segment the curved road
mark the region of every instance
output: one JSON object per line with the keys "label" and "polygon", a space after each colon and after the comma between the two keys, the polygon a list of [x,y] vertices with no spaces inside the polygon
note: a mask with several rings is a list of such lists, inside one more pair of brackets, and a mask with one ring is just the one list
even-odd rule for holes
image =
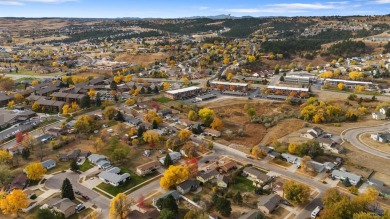
{"label": "curved road", "polygon": [[341,133],[341,137],[343,141],[347,141],[359,149],[375,156],[382,157],[380,158],[390,159],[390,154],[388,153],[382,152],[380,151],[367,146],[359,140],[359,136],[364,133],[371,132],[378,132],[385,131],[390,129],[390,123],[389,123],[382,125],[378,126],[366,127],[355,128],[347,130],[345,130]]}

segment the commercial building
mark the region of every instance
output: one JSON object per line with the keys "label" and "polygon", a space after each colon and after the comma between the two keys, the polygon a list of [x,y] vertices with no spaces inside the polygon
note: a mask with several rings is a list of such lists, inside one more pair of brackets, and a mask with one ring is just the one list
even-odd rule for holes
{"label": "commercial building", "polygon": [[325,79],[324,84],[326,84],[330,86],[336,86],[341,83],[342,83],[348,88],[356,88],[358,85],[370,88],[374,86],[372,82],[358,81],[345,80],[337,79]]}
{"label": "commercial building", "polygon": [[286,75],[284,78],[284,82],[283,80],[282,83],[289,84],[308,85],[309,85],[311,81],[311,77],[309,76],[292,75]]}
{"label": "commercial building", "polygon": [[211,82],[210,83],[210,88],[215,89],[222,90],[239,91],[247,91],[249,87],[250,86],[246,83],[237,83],[227,82],[217,81],[213,81]]}
{"label": "commercial building", "polygon": [[181,99],[187,97],[198,95],[201,91],[202,89],[198,87],[194,86],[193,86],[191,87],[190,87],[174,90],[165,91],[164,96],[168,98],[176,100],[177,99]]}

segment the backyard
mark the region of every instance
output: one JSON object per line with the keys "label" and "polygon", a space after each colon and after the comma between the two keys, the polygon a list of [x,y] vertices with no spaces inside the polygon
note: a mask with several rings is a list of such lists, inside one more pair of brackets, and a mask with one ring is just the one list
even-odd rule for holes
{"label": "backyard", "polygon": [[231,185],[231,189],[236,192],[238,191],[243,192],[253,192],[256,188],[257,187],[253,186],[253,182],[250,180],[242,176],[237,176],[235,179],[235,183],[232,183]]}

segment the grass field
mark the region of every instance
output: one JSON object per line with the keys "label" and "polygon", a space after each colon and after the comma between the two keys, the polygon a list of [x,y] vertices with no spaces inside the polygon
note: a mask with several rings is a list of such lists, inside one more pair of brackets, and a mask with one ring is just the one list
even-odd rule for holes
{"label": "grass field", "polygon": [[99,188],[114,196],[118,194],[118,193],[122,193],[131,188],[142,183],[151,178],[155,176],[156,173],[148,175],[149,176],[139,176],[127,169],[123,168],[121,170],[122,173],[126,172],[130,174],[130,180],[129,180],[123,184],[117,187],[113,186],[109,184],[102,183],[97,186]]}
{"label": "grass field", "polygon": [[253,192],[256,188],[257,187],[253,186],[253,182],[250,180],[242,176],[237,176],[235,179],[235,183],[233,184],[231,184],[231,189],[235,191],[246,192]]}
{"label": "grass field", "polygon": [[156,98],[155,100],[160,103],[166,103],[172,101],[172,99],[165,97],[159,97],[161,98]]}
{"label": "grass field", "polygon": [[51,174],[59,171],[63,171],[69,169],[70,167],[70,161],[65,161],[67,162],[57,162],[56,167],[53,168],[47,171],[46,174]]}
{"label": "grass field", "polygon": [[93,166],[93,164],[92,166],[87,158],[84,163],[80,166],[80,171],[83,171],[84,172],[92,168]]}

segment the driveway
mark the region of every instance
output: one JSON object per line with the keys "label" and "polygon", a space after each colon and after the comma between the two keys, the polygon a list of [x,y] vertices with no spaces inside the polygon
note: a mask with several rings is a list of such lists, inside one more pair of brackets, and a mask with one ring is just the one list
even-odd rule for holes
{"label": "driveway", "polygon": [[342,132],[341,137],[344,141],[348,141],[352,145],[357,148],[370,154],[387,159],[390,159],[390,154],[379,151],[367,146],[359,140],[359,136],[364,133],[371,132],[377,132],[384,131],[390,129],[390,124],[388,123],[389,124],[379,125],[381,126],[363,127],[346,130]]}

